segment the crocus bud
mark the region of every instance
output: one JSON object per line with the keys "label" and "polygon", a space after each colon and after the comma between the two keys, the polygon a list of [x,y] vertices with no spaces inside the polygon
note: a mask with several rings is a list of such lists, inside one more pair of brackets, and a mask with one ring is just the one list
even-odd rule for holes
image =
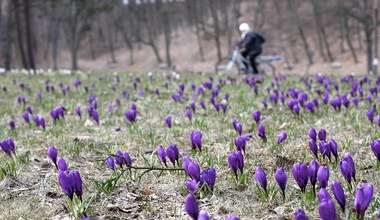
{"label": "crocus bud", "polygon": [[283,195],[285,199],[285,192],[287,181],[287,176],[285,172],[282,167],[278,167],[280,168],[277,168],[275,175],[275,179],[277,183],[283,194]]}
{"label": "crocus bud", "polygon": [[295,216],[294,220],[309,220],[309,219],[306,214],[303,210],[304,209],[299,209],[295,212]]}
{"label": "crocus bud", "polygon": [[329,170],[327,166],[320,166],[317,173],[317,178],[319,182],[321,188],[326,188],[328,184],[329,174]]}
{"label": "crocus bud", "polygon": [[118,150],[113,154],[115,154],[115,158],[116,164],[120,166],[122,169],[123,162],[124,164],[123,153],[119,150]]}
{"label": "crocus bud", "polygon": [[167,168],[166,157],[166,153],[165,149],[161,146],[159,146],[159,148],[157,150],[157,154],[159,158],[164,164]]}
{"label": "crocus bud", "polygon": [[342,173],[342,174],[346,180],[350,183],[351,183],[351,178],[353,178],[355,182],[356,181],[355,174],[356,174],[354,161],[353,160],[349,153],[346,153],[343,158],[341,162],[340,163],[340,169]]}
{"label": "crocus bud", "polygon": [[192,118],[192,114],[191,110],[187,110],[185,114],[186,116],[189,120],[190,122]]}
{"label": "crocus bud", "polygon": [[194,193],[196,190],[198,186],[198,182],[197,182],[194,180],[187,180],[185,184],[186,188],[188,189],[190,193]]}
{"label": "crocus bud", "polygon": [[190,177],[196,181],[199,182],[200,180],[200,168],[198,163],[196,162],[190,162],[187,167],[187,171]]}
{"label": "crocus bud", "polygon": [[203,211],[202,210],[199,214],[198,219],[196,220],[210,220],[210,217],[209,217],[207,212]]}
{"label": "crocus bud", "polygon": [[258,182],[262,188],[263,188],[266,193],[267,190],[267,179],[266,175],[264,171],[261,167],[257,166],[256,165],[255,173],[255,177]]}
{"label": "crocus bud", "polygon": [[109,156],[106,160],[106,164],[108,165],[110,169],[115,170],[115,162],[113,157],[111,156]]}
{"label": "crocus bud", "polygon": [[336,210],[334,204],[331,199],[327,199],[320,202],[319,209],[319,214],[321,219],[324,220],[336,220]]}
{"label": "crocus bud", "polygon": [[201,131],[197,130],[193,130],[195,131],[192,131],[190,135],[190,139],[192,146],[193,150],[194,149],[198,148],[201,152],[202,144],[202,135]]}
{"label": "crocus bud", "polygon": [[187,213],[193,220],[197,220],[199,215],[199,208],[196,200],[193,194],[189,194],[186,196],[185,203],[185,209]]}
{"label": "crocus bud", "polygon": [[15,128],[15,122],[16,121],[12,120],[9,122],[9,126],[11,130],[14,130]]}
{"label": "crocus bud", "polygon": [[292,168],[292,174],[297,183],[300,188],[302,192],[305,192],[309,176],[308,168],[305,163],[299,162],[297,163],[295,163]]}
{"label": "crocus bud", "polygon": [[59,158],[57,161],[58,170],[61,172],[68,170],[68,167],[64,159],[63,158]]}
{"label": "crocus bud", "polygon": [[343,212],[345,212],[345,207],[346,201],[344,191],[342,187],[338,181],[334,181],[332,184],[331,188],[335,198],[340,206]]}
{"label": "crocus bud", "polygon": [[124,152],[123,155],[125,162],[128,167],[132,165],[132,161],[130,155],[126,152]]}
{"label": "crocus bud", "polygon": [[372,108],[368,110],[366,114],[366,115],[368,119],[371,123],[372,125],[374,118],[374,112]]}
{"label": "crocus bud", "polygon": [[234,141],[235,145],[237,151],[242,151],[242,149],[245,153],[246,143],[246,137],[244,136],[239,136],[237,137],[236,137]]}
{"label": "crocus bud", "polygon": [[82,114],[81,107],[79,106],[77,107],[76,107],[75,111],[78,117],[81,118]]}
{"label": "crocus bud", "polygon": [[286,132],[282,132],[278,137],[277,144],[281,144],[283,141],[287,139],[287,133]]}
{"label": "crocus bud", "polygon": [[326,130],[322,128],[322,130],[321,128],[318,132],[318,137],[320,141],[325,141],[326,139]]}
{"label": "crocus bud", "polygon": [[331,152],[330,145],[325,141],[321,141],[319,144],[320,151],[324,159],[325,157],[326,155],[331,163]]}
{"label": "crocus bud", "polygon": [[356,191],[354,204],[354,208],[355,210],[358,214],[358,216],[360,216],[364,219],[365,212],[369,206],[372,200],[373,196],[373,185],[370,183],[359,183]]}
{"label": "crocus bud", "polygon": [[168,127],[169,128],[173,127],[172,126],[172,119],[170,115],[166,116],[165,120],[166,124]]}
{"label": "crocus bud", "polygon": [[22,118],[26,121],[25,122],[29,124],[30,123],[29,114],[28,112],[24,112],[22,116],[24,117]]}
{"label": "crocus bud", "polygon": [[316,141],[315,142],[312,138],[310,141],[309,139],[309,147],[310,149],[317,159],[318,159],[318,147]]}
{"label": "crocus bud", "polygon": [[261,112],[257,110],[257,111],[252,112],[252,116],[256,123],[257,124],[259,124],[261,117]]}
{"label": "crocus bud", "polygon": [[239,163],[239,159],[237,155],[233,152],[229,154],[228,159],[228,163],[232,171],[234,172],[236,180],[238,180],[237,171],[239,167],[238,168]]}
{"label": "crocus bud", "polygon": [[240,220],[237,216],[233,215],[228,215],[225,220]]}
{"label": "crocus bud", "polygon": [[63,171],[58,174],[58,181],[60,185],[62,190],[72,201],[74,193],[74,188],[72,184],[72,181],[70,177],[70,171],[66,170],[67,171]]}
{"label": "crocus bud", "polygon": [[328,141],[331,152],[334,156],[336,161],[337,161],[338,157],[338,146],[336,142],[334,141],[336,140],[330,139],[329,143]]}
{"label": "crocus bud", "polygon": [[379,139],[372,141],[370,145],[371,147],[371,149],[378,160],[380,161],[380,139]]}
{"label": "crocus bud", "polygon": [[258,136],[262,138],[264,141],[267,141],[266,135],[266,131],[264,126],[261,124],[260,124],[258,128]]}
{"label": "crocus bud", "polygon": [[316,160],[312,160],[309,165],[308,168],[309,173],[310,181],[313,187],[314,193],[315,191],[315,186],[317,179],[317,174],[319,169],[319,165],[317,161]]}
{"label": "crocus bud", "polygon": [[317,139],[317,134],[315,129],[314,128],[310,128],[309,132],[308,133],[308,134],[310,138],[311,139],[315,141],[316,142],[317,141],[316,137]]}
{"label": "crocus bud", "polygon": [[216,177],[216,170],[213,168],[207,168],[202,171],[202,179],[207,183],[211,190],[212,192],[214,189]]}
{"label": "crocus bud", "polygon": [[58,150],[53,146],[49,146],[48,151],[48,156],[52,162],[53,162],[57,169],[58,169],[57,162]]}

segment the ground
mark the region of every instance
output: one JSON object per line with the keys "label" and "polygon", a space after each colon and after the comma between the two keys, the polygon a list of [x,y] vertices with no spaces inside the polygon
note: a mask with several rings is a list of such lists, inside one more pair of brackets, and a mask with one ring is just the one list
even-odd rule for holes
{"label": "ground", "polygon": [[[326,129],[328,141],[331,137],[338,143],[339,159],[348,151],[355,160],[358,181],[373,182],[375,190],[374,198],[367,212],[367,217],[379,209],[380,200],[377,159],[371,151],[370,142],[378,138],[380,133],[377,125],[369,122],[365,114],[372,105],[365,98],[368,93],[369,83],[363,83],[364,96],[356,107],[351,103],[349,108],[336,111],[329,104],[324,105],[321,98],[315,91],[319,89],[324,90],[324,86],[317,83],[314,76],[310,91],[298,76],[289,76],[276,82],[271,76],[264,77],[263,83],[257,83],[258,94],[254,93],[252,88],[243,81],[247,76],[233,76],[237,81],[228,80],[227,76],[213,76],[213,90],[221,86],[216,102],[227,102],[226,114],[221,109],[218,113],[210,102],[210,91],[206,89],[205,94],[196,97],[196,109],[190,122],[185,116],[185,111],[193,100],[191,82],[198,87],[213,75],[184,73],[167,75],[155,72],[151,81],[147,73],[125,73],[119,72],[120,82],[116,82],[116,74],[102,73],[74,73],[70,75],[43,74],[30,77],[22,74],[6,74],[1,76],[0,83],[7,91],[0,91],[0,140],[12,136],[16,145],[16,155],[11,158],[1,151],[0,162],[2,169],[0,177],[0,219],[66,219],[72,217],[66,196],[62,191],[57,180],[57,170],[47,156],[47,147],[54,144],[71,169],[79,170],[84,183],[84,200],[88,207],[86,214],[92,219],[188,219],[184,207],[184,199],[188,192],[184,184],[189,178],[183,171],[151,171],[144,175],[142,170],[127,172],[120,179],[113,190],[107,191],[96,186],[95,182],[104,182],[114,173],[105,163],[105,159],[119,149],[131,155],[135,167],[164,167],[156,155],[156,150],[159,145],[166,147],[174,143],[178,145],[181,157],[186,155],[199,162],[201,168],[214,167],[217,173],[214,193],[197,193],[197,200],[201,210],[205,210],[214,219],[224,219],[229,214],[234,214],[243,219],[292,219],[297,208],[303,208],[311,219],[318,219],[318,199],[303,196],[291,174],[291,167],[296,162],[302,161],[306,163],[315,159],[308,146],[308,132],[311,127]],[[230,123],[236,117],[243,127],[243,134],[250,133],[253,137],[247,142],[244,173],[247,182],[237,185],[227,162],[228,153],[235,151],[234,140],[238,135]],[[272,94],[276,84],[287,93],[290,86],[308,94],[308,100],[319,99],[320,106],[313,114],[302,108],[299,117],[289,110],[286,104],[292,97],[286,96],[285,105],[270,102],[268,92]],[[338,180],[346,190],[347,202],[346,215],[353,215],[354,192],[347,191],[347,185],[334,158],[332,163],[320,157],[320,163],[330,167],[330,176],[328,189],[332,198],[331,181]],[[269,198],[264,197],[254,177],[255,166],[261,166],[266,173],[271,190]],[[278,166],[283,166],[288,177],[285,202],[277,189],[273,174]],[[31,125],[25,123],[22,116],[26,105],[32,106],[33,113],[46,119],[46,129],[37,128],[31,116]],[[261,110],[262,122],[266,129],[268,141],[264,142],[257,134],[257,127],[251,115],[253,110]],[[88,99],[91,94],[96,96],[100,121],[99,126],[87,114]],[[200,130],[203,135],[203,148],[201,152],[192,150],[189,135],[192,130]],[[132,103],[136,103],[138,114],[137,119],[133,124],[123,116]],[[49,111],[58,106],[63,106],[66,110],[64,118],[54,123]],[[184,102],[174,102],[170,96],[178,91],[179,82],[185,83]],[[331,77],[339,86],[339,94],[348,93],[352,83],[342,83],[339,78]],[[277,136],[285,130],[289,136],[281,145],[276,144]],[[164,122],[167,114],[173,117],[173,126],[170,130]],[[59,86],[60,82],[71,87],[64,97]],[[55,92],[45,92],[45,80],[55,87]],[[333,198],[338,215],[342,218],[346,216]],[[81,106],[83,115],[80,119],[75,113],[76,106]],[[26,104],[18,104],[17,96],[26,96]],[[16,127],[13,132],[8,125],[9,120],[15,120]],[[330,100],[338,94],[330,84]],[[199,106],[200,98],[206,102],[206,111]],[[122,96],[123,88],[131,95],[129,100]],[[79,78],[82,85],[75,89],[73,82]],[[7,171],[6,166],[13,163],[15,171]],[[138,76],[141,80],[134,89],[133,84]],[[42,91],[42,100],[37,97],[37,91]],[[121,106],[116,105],[116,98],[121,98]],[[263,106],[262,99],[267,99],[268,107]],[[229,93],[229,100],[224,100],[224,93]],[[108,110],[108,103],[113,103],[113,110]],[[24,83],[27,89],[21,89],[19,83]],[[156,87],[161,91],[159,96],[155,94]],[[90,89],[87,94],[84,89],[85,84]],[[309,183],[307,190],[309,195],[312,189]],[[373,102],[377,104],[378,100],[375,94]],[[371,86],[376,85],[374,77]],[[176,168],[170,163],[168,168]],[[166,81],[169,88],[163,87]],[[139,89],[145,93],[139,95]]]}

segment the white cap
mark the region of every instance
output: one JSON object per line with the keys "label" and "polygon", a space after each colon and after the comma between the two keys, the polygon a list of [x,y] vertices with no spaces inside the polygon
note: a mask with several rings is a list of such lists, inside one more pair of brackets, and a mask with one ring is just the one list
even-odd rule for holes
{"label": "white cap", "polygon": [[241,32],[250,30],[250,28],[248,24],[246,23],[241,23],[239,27],[239,29]]}

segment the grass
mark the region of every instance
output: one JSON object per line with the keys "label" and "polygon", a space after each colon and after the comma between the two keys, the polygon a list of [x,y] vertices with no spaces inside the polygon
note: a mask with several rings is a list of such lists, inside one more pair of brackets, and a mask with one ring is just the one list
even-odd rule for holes
{"label": "grass", "polygon": [[[45,219],[71,217],[67,199],[57,183],[57,171],[47,157],[47,146],[54,145],[70,167],[79,171],[84,182],[84,196],[88,204],[87,215],[91,217],[102,216],[118,219],[142,218],[157,219],[187,219],[183,205],[187,191],[184,184],[188,177],[181,172],[151,171],[139,178],[143,171],[137,171],[130,176],[126,173],[115,183],[109,181],[115,174],[105,165],[104,160],[118,149],[126,151],[131,155],[134,166],[145,166],[164,167],[157,158],[155,151],[159,145],[167,146],[176,143],[182,156],[187,155],[199,162],[202,168],[213,167],[218,171],[214,194],[202,194],[198,201],[201,210],[206,210],[214,219],[224,219],[227,214],[236,214],[242,219],[268,219],[293,218],[296,209],[303,207],[310,218],[318,218],[318,201],[313,197],[302,195],[290,172],[292,164],[299,161],[308,162],[314,158],[308,147],[308,130],[312,127],[326,129],[328,139],[333,138],[338,144],[339,157],[349,151],[355,160],[358,180],[373,182],[375,189],[374,200],[369,210],[368,216],[378,209],[380,184],[376,160],[369,147],[370,142],[380,136],[378,125],[371,125],[366,117],[366,112],[372,105],[362,98],[357,108],[351,103],[350,107],[337,112],[329,105],[324,105],[321,98],[314,91],[324,86],[313,82],[311,92],[295,75],[279,82],[279,89],[296,88],[308,93],[308,100],[319,98],[320,106],[313,115],[302,108],[300,116],[294,115],[285,105],[280,102],[276,105],[270,102],[267,87],[273,92],[272,78],[266,77],[262,84],[258,84],[258,95],[238,76],[235,83],[228,81],[221,84],[221,90],[215,100],[221,103],[226,92],[230,95],[227,105],[227,113],[217,112],[209,101],[210,90],[196,98],[196,111],[191,122],[185,116],[185,112],[192,99],[191,81],[198,86],[209,79],[209,75],[181,73],[178,80],[169,79],[162,73],[154,74],[154,80],[150,81],[147,73],[132,74],[119,72],[120,83],[116,83],[114,75],[106,73],[87,74],[26,76],[19,74],[8,74],[1,76],[0,85],[7,87],[7,92],[0,91],[0,140],[11,137],[15,140],[17,158],[14,162],[4,153],[0,153],[0,211],[0,219]],[[244,178],[241,184],[237,185],[227,163],[228,154],[235,150],[233,139],[238,135],[231,125],[231,121],[235,116],[243,126],[243,134],[250,132],[254,137],[247,142],[245,158]],[[31,116],[31,125],[26,124],[21,118],[26,106],[17,103],[17,96],[26,96],[26,104],[31,106],[34,113],[46,119],[46,130],[36,127]],[[285,202],[275,185],[274,172],[278,166],[283,166],[289,178]],[[267,199],[257,184],[253,174],[255,166],[260,166],[265,170],[272,191]],[[100,125],[96,124],[87,114],[88,98],[91,94],[97,96]],[[268,141],[264,142],[258,137],[256,125],[251,115],[253,110],[261,110],[262,122],[266,129]],[[192,130],[201,130],[203,135],[203,151],[195,153],[191,149],[189,135]],[[67,109],[65,118],[54,123],[49,114],[50,110],[60,105]],[[129,123],[123,114],[133,102],[137,105],[138,117],[135,123]],[[330,170],[330,181],[339,180],[347,192],[347,187],[338,167],[328,163]],[[169,96],[178,91],[179,82],[185,83],[184,103],[174,102]],[[337,78],[333,78],[340,86],[341,93],[347,93],[351,85],[344,84]],[[277,146],[277,136],[285,130],[289,138]],[[173,121],[172,130],[166,127],[164,118],[171,114]],[[55,93],[45,92],[45,80],[55,87]],[[71,87],[64,97],[58,82]],[[75,115],[75,106],[82,106],[82,120]],[[12,119],[16,121],[16,129],[11,131],[7,123]],[[72,84],[78,77],[83,84],[76,89]],[[124,88],[130,95],[129,101],[121,95]],[[348,211],[353,205],[353,194],[348,199]],[[108,112],[107,103],[112,103],[115,108],[113,112]],[[132,87],[137,77],[141,79],[136,90]],[[205,100],[206,110],[202,109],[199,104],[200,99]],[[21,81],[31,90],[22,90],[19,86]],[[262,98],[267,98],[268,106],[266,110],[262,104]],[[213,89],[219,82],[219,77],[214,76]],[[332,86],[330,100],[337,94]],[[37,96],[38,90],[44,93],[41,101]],[[369,85],[364,83],[363,88],[367,94]],[[160,97],[155,94],[155,88],[160,88]],[[121,98],[121,106],[116,105],[116,98]],[[341,218],[345,216],[334,203]],[[83,89],[84,85],[89,86],[89,94]],[[137,95],[140,89],[144,91],[144,96]],[[169,85],[167,90],[163,85],[166,81]],[[116,93],[111,89],[113,84],[116,88]],[[227,77],[221,77],[222,82]]]}

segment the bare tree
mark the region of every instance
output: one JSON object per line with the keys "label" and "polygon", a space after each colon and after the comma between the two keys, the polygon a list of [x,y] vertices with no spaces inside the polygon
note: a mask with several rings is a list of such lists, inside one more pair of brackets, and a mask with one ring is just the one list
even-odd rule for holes
{"label": "bare tree", "polygon": [[2,0],[1,5],[1,46],[2,54],[4,61],[4,67],[7,71],[8,70],[10,69],[11,61],[11,0]]}

